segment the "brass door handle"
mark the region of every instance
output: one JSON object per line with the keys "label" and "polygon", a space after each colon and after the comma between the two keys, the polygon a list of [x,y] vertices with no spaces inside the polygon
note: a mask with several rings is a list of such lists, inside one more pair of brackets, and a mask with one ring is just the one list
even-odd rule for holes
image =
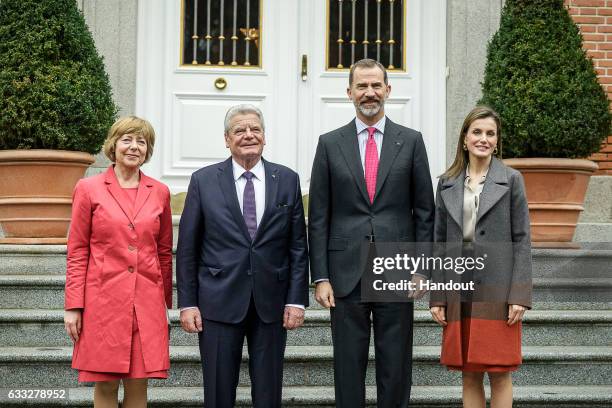
{"label": "brass door handle", "polygon": [[308,77],[308,66],[307,55],[305,54],[302,55],[301,73],[301,77],[302,81],[307,81]]}
{"label": "brass door handle", "polygon": [[224,90],[227,86],[227,81],[222,77],[220,77],[215,80],[214,85],[218,90]]}

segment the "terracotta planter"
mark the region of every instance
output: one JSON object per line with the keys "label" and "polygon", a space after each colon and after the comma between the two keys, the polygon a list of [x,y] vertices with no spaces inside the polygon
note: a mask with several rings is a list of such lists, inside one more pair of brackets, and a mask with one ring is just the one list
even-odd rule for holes
{"label": "terracotta planter", "polygon": [[580,212],[584,209],[583,205],[590,177],[598,168],[597,164],[589,160],[577,159],[533,158],[504,159],[505,164],[520,171],[524,177],[529,208],[531,225],[532,242],[570,242],[573,237]]}
{"label": "terracotta planter", "polygon": [[52,244],[65,243],[71,215],[72,192],[77,181],[82,178],[88,166],[96,160],[89,153],[54,150],[2,150],[0,154],[0,243],[39,244],[47,243]]}

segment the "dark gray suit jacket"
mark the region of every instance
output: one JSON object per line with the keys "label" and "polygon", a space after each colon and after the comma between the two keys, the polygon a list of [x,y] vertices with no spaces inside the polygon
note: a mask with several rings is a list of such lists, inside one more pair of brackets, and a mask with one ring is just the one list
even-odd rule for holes
{"label": "dark gray suit jacket", "polygon": [[434,204],[433,191],[425,146],[421,134],[416,131],[396,124],[387,118],[378,169],[376,191],[373,204],[371,204],[366,189],[364,173],[359,152],[356,126],[354,120],[345,126],[320,136],[312,170],[309,197],[309,239],[312,280],[326,279],[330,280],[336,296],[341,297],[348,295],[360,280],[365,259],[361,258],[361,246],[370,234],[374,235],[377,242],[433,242]]}

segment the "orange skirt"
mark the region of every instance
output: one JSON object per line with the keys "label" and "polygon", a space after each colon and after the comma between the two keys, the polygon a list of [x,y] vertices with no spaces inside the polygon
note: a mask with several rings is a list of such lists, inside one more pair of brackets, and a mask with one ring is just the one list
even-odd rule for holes
{"label": "orange skirt", "polygon": [[461,366],[447,365],[447,369],[456,371],[475,372],[509,372],[516,371],[520,365],[498,365],[480,364],[468,362],[468,357],[470,338],[470,331],[471,319],[464,317],[461,320],[461,345],[462,361],[464,362]]}
{"label": "orange skirt", "polygon": [[132,379],[157,378],[164,379],[168,377],[167,370],[148,372],[145,369],[144,360],[137,322],[136,313],[134,313],[133,317],[132,340],[131,345],[130,364],[129,373],[100,372],[83,370],[79,370],[78,381],[83,382],[114,381],[124,379]]}

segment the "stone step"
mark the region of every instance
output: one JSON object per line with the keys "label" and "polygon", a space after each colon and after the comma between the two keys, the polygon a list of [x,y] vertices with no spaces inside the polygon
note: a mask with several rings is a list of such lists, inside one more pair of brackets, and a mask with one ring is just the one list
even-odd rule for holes
{"label": "stone step", "polygon": [[[532,252],[533,260],[533,277],[538,278],[612,278],[612,272],[609,267],[612,262],[612,245],[608,243],[574,243],[580,248],[550,249],[534,248]],[[47,275],[52,274],[65,275],[66,263],[66,245],[0,245],[0,275]]]}
{"label": "stone step", "polygon": [[66,267],[66,245],[0,245],[0,275],[17,275],[21,274],[28,275],[37,275],[56,274],[65,275]]}
{"label": "stone step", "polygon": [[[523,328],[523,344],[527,346],[606,346],[612,344],[612,310],[569,311],[565,310],[533,310],[526,313]],[[5,346],[38,347],[71,346],[70,341],[64,330],[63,319],[63,310],[27,309],[0,309],[0,344]],[[305,324],[302,328],[288,332],[287,345],[292,346],[320,346],[331,345],[330,317],[327,310],[310,310],[306,312]],[[414,346],[435,346],[440,344],[442,329],[433,321],[429,312],[424,310],[416,310],[415,315]],[[170,317],[173,327],[171,333],[171,345],[180,346],[196,346],[198,342],[196,335],[187,333],[181,329],[178,319],[178,311],[170,310]]]}
{"label": "stone step", "polygon": [[[612,235],[612,222],[579,222],[577,225],[573,240],[579,242],[610,242]],[[609,203],[609,198],[607,200]]]}
{"label": "stone step", "polygon": [[[609,408],[612,392],[608,386],[516,386],[513,390],[515,408]],[[156,408],[201,408],[203,401],[203,387],[151,387],[148,391],[148,406]],[[283,407],[335,408],[335,403],[333,386],[290,386],[283,388]],[[413,386],[411,393],[411,407],[420,408],[461,408],[461,388],[457,386]],[[51,407],[90,407],[93,403],[93,387],[66,388],[66,400],[35,399],[27,401],[28,406]],[[241,386],[237,390],[236,407],[252,407],[249,387]],[[366,402],[368,408],[374,408],[376,404],[376,387],[366,386]],[[2,407],[10,408],[23,406],[24,400],[3,401]],[[488,386],[485,394],[489,397]],[[122,388],[119,396],[123,396]]]}
{"label": "stone step", "polygon": [[[528,346],[523,348],[523,365],[513,376],[515,385],[608,385],[612,391],[612,346]],[[70,366],[72,347],[1,347],[0,352],[0,388],[24,388],[36,384],[37,388],[71,387],[77,384],[76,373]],[[285,355],[284,386],[333,386],[332,348],[327,346],[288,346]],[[414,349],[412,378],[415,385],[460,385],[460,373],[447,370],[439,364],[439,347],[417,345]],[[170,351],[172,363],[169,378],[165,380],[151,380],[151,386],[197,386],[202,384],[200,356],[198,348],[191,346],[173,346]],[[374,351],[370,349],[370,359],[366,381],[367,385],[375,385]],[[240,385],[249,385],[248,369],[243,362],[240,375]],[[245,353],[243,361],[248,360]]]}
{"label": "stone step", "polygon": [[[534,288],[534,308],[539,309],[612,309],[612,280],[604,279],[537,278],[533,280]],[[0,309],[56,309],[63,308],[65,276],[61,275],[0,275]],[[312,285],[310,291],[310,302],[314,310],[322,308],[314,301]],[[416,303],[417,309],[427,309],[427,303],[424,299]],[[176,308],[176,291],[175,289],[174,302]]]}

